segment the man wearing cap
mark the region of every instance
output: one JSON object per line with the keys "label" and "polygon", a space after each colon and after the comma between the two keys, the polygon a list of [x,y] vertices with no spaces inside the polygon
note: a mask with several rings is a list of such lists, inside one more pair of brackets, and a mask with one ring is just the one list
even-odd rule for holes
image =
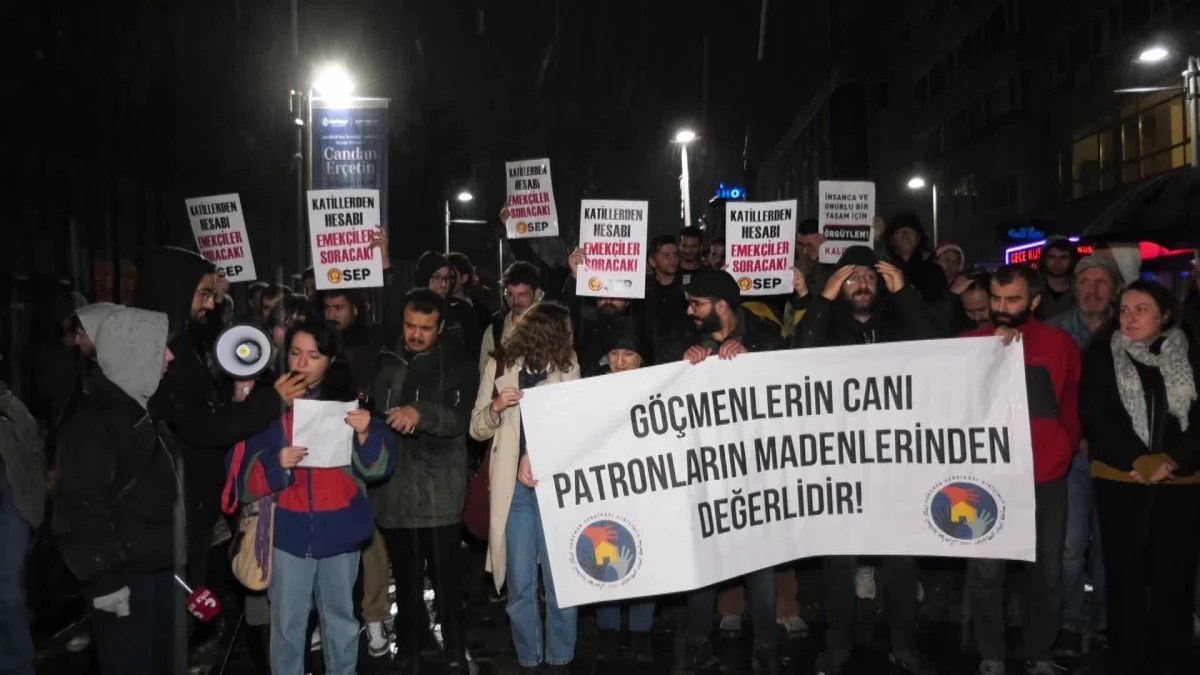
{"label": "man wearing cap", "polygon": [[[1103,632],[1106,626],[1105,579],[1098,525],[1091,491],[1091,469],[1086,440],[1081,440],[1067,476],[1067,523],[1062,565],[1062,625],[1054,652],[1056,656],[1077,657],[1083,652],[1083,635],[1090,631]],[[1076,342],[1082,351],[1115,315],[1115,302],[1124,280],[1116,263],[1110,256],[1098,253],[1084,258],[1076,265],[1074,275],[1074,304],[1065,312],[1051,318],[1046,324],[1065,330]],[[1084,617],[1084,574],[1086,570],[1093,586],[1089,601],[1090,617]]]}
{"label": "man wearing cap", "polygon": [[[878,261],[872,248],[854,245],[845,251],[821,294],[813,296],[792,340],[795,347],[823,347],[894,342],[935,338],[937,333],[932,314],[917,291],[907,283],[901,271],[891,263]],[[922,675],[933,673],[932,666],[918,650],[916,641],[918,582],[916,562],[912,556],[883,556],[882,573],[889,583],[885,584],[887,613],[891,632],[891,661],[907,672]],[[816,671],[824,675],[836,675],[845,671],[855,645],[856,576],[857,560],[855,556],[828,556],[823,562],[828,628],[825,651],[818,656]],[[799,295],[809,296],[808,288],[796,288]]]}
{"label": "man wearing cap", "polygon": [[[776,327],[741,308],[740,290],[736,281],[727,272],[701,267],[684,287],[688,303],[687,313],[697,330],[676,334],[660,352],[659,364],[683,359],[697,365],[713,354],[727,360],[745,352],[770,351],[782,347],[782,340]],[[767,568],[745,576],[748,604],[755,628],[754,645],[755,672],[780,673],[779,634],[775,626],[776,612],[776,589],[774,568]],[[700,672],[716,665],[709,639],[713,626],[713,609],[716,598],[716,586],[711,586],[689,592],[687,604],[687,633],[684,668],[686,673]]]}

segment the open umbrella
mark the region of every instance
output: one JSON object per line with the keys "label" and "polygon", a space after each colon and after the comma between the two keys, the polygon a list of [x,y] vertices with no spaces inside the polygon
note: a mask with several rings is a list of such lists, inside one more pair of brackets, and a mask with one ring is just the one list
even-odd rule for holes
{"label": "open umbrella", "polygon": [[1200,248],[1200,168],[1188,167],[1155,177],[1121,195],[1086,228],[1080,236],[1085,240],[1130,242],[1151,241],[1171,249]]}

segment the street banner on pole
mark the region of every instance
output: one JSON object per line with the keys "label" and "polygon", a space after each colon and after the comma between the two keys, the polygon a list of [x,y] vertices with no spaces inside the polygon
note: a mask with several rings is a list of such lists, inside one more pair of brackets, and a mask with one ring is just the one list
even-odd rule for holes
{"label": "street banner on pole", "polygon": [[821,246],[819,262],[824,263],[836,263],[848,247],[858,245],[873,246],[873,222],[876,210],[875,183],[867,181],[819,181],[818,190],[821,207],[821,234],[826,240]]}
{"label": "street banner on pole", "polygon": [[509,239],[557,236],[559,231],[557,212],[552,185],[549,160],[544,158],[506,162],[507,200],[505,225]]}
{"label": "street banner on pole", "polygon": [[580,224],[580,246],[586,253],[586,263],[579,265],[576,276],[576,295],[582,296],[641,299],[645,295],[648,201],[582,200]]}
{"label": "street banner on pole", "polygon": [[383,283],[382,255],[372,243],[375,232],[380,225],[380,194],[378,190],[345,190],[313,190],[308,192],[310,241],[317,289],[322,290],[382,287]]}
{"label": "street banner on pole", "polygon": [[796,230],[796,200],[769,202],[726,202],[727,270],[739,284],[742,296],[772,295],[786,292],[791,288],[795,255],[794,247]]}
{"label": "street banner on pole", "polygon": [[185,199],[185,204],[199,252],[208,260],[224,270],[230,282],[253,281],[257,279],[239,194],[228,194]]}
{"label": "street banner on pole", "polygon": [[902,555],[1035,560],[1034,478],[1023,356],[1020,344],[1005,348],[997,338],[971,338],[745,354],[726,361],[713,356],[695,367],[686,361],[526,390],[520,408],[558,603],[566,607],[687,591],[801,558],[838,555]]}
{"label": "street banner on pole", "polygon": [[315,190],[346,189],[370,189],[379,191],[379,213],[382,225],[386,228],[388,221],[388,166],[389,100],[377,98],[355,98],[347,100],[325,100],[318,97],[313,99],[311,112],[312,130],[311,187]]}

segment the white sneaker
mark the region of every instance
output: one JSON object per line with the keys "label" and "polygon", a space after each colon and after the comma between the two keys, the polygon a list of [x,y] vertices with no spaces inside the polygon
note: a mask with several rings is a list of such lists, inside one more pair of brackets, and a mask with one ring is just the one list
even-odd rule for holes
{"label": "white sneaker", "polygon": [[371,622],[366,625],[366,630],[368,641],[368,652],[371,657],[376,658],[384,656],[390,651],[390,647],[385,629],[382,622]]}
{"label": "white sneaker", "polygon": [[319,626],[314,629],[310,643],[310,650],[315,652],[322,650],[323,642],[320,628]]}
{"label": "white sneaker", "polygon": [[855,588],[856,594],[859,599],[874,599],[876,595],[875,570],[872,566],[860,566],[857,570],[855,580]]}
{"label": "white sneaker", "polygon": [[77,653],[86,650],[90,645],[90,633],[81,633],[71,638],[66,644],[66,650],[70,653]]}

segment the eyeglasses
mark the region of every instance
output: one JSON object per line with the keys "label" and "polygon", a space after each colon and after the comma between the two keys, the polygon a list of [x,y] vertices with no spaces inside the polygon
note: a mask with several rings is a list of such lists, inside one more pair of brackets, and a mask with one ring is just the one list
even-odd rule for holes
{"label": "eyeglasses", "polygon": [[870,271],[864,271],[860,272],[856,272],[847,278],[845,284],[850,285],[862,283],[871,283],[877,281],[877,273]]}
{"label": "eyeglasses", "polygon": [[452,283],[456,277],[452,274],[444,275],[435,275],[430,278],[431,282],[437,281],[438,282]]}

